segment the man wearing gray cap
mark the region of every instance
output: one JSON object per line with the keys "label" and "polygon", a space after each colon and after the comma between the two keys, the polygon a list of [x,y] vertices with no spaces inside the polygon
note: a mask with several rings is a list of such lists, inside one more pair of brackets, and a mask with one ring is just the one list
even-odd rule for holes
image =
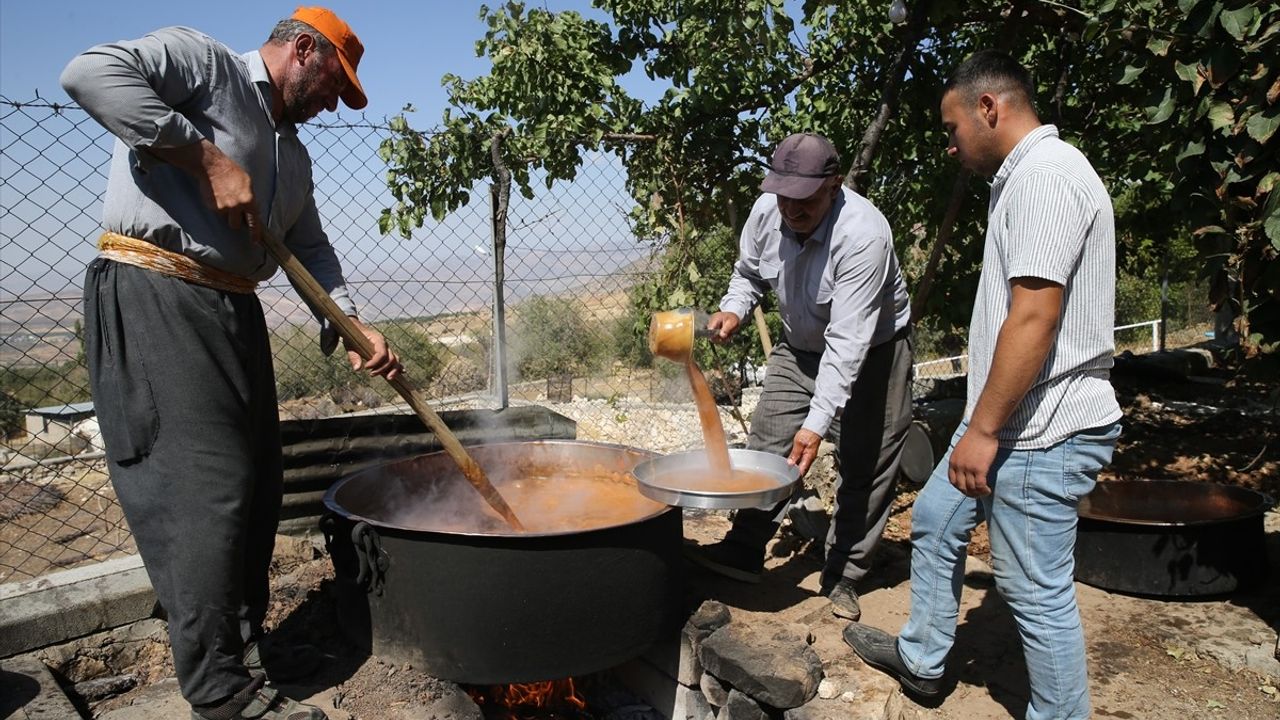
{"label": "man wearing gray cap", "polygon": [[[842,186],[838,152],[824,136],[806,133],[788,136],[775,150],[769,172],[742,231],[739,256],[727,292],[707,326],[714,342],[726,343],[768,289],[776,293],[784,335],[770,356],[763,392],[752,418],[748,447],[785,456],[804,473],[813,462],[824,434],[838,447],[839,475],[821,585],[836,615],[855,620],[861,615],[855,585],[869,570],[871,553],[879,540],[888,517],[905,438],[911,419],[910,380],[913,356],[909,300],[886,219],[866,198]],[[741,510],[723,541],[690,553],[695,562],[729,577],[748,582],[760,581],[766,547],[788,505],[785,501],[771,510]]]}

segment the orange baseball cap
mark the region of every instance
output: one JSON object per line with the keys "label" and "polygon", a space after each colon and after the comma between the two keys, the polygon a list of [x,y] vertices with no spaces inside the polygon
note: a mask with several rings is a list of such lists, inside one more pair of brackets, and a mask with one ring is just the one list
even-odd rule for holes
{"label": "orange baseball cap", "polygon": [[337,54],[349,81],[341,96],[342,100],[348,107],[358,110],[367,106],[367,99],[356,73],[356,69],[364,51],[363,46],[348,24],[327,8],[319,7],[298,7],[291,17],[309,25],[331,42],[337,50]]}

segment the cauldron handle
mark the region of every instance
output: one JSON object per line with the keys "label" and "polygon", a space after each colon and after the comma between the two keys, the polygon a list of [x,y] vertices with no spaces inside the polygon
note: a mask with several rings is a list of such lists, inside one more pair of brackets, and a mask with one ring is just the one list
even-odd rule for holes
{"label": "cauldron handle", "polygon": [[359,566],[356,581],[358,585],[365,586],[367,591],[381,596],[385,582],[385,574],[389,566],[389,558],[382,549],[377,531],[365,522],[361,521],[353,527],[351,535]]}
{"label": "cauldron handle", "polygon": [[338,525],[338,517],[336,513],[326,510],[320,517],[318,526],[324,538],[326,551],[332,555],[333,551],[333,542],[336,536]]}

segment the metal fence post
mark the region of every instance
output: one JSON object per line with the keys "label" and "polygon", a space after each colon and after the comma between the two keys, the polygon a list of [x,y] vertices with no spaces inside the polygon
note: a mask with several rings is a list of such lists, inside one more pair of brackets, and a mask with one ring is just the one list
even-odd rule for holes
{"label": "metal fence post", "polygon": [[1161,282],[1161,295],[1160,318],[1158,345],[1155,350],[1162,352],[1166,349],[1166,334],[1169,298],[1168,300],[1168,244],[1166,243],[1163,248],[1161,258],[1162,273]]}
{"label": "metal fence post", "polygon": [[508,383],[505,330],[505,297],[504,292],[505,270],[506,228],[510,195],[510,174],[501,157],[501,144],[504,133],[495,133],[491,141],[494,181],[490,188],[492,215],[492,235],[494,259],[493,332],[493,356],[494,379],[493,394],[499,408],[509,407],[509,387]]}

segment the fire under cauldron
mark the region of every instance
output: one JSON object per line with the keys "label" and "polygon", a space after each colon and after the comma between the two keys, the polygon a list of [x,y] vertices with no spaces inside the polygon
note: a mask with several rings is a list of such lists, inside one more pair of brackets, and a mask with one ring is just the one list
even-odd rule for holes
{"label": "fire under cauldron", "polygon": [[652,454],[622,446],[572,441],[534,441],[472,446],[469,451],[529,530],[517,534],[488,509],[445,453],[432,453],[363,471],[335,483],[324,498],[330,512],[321,520],[337,578],[343,627],[360,646],[389,662],[406,663],[439,678],[470,684],[524,683],[581,675],[613,667],[641,654],[663,631],[672,631],[678,621],[682,535],[681,512],[639,496],[629,469]]}
{"label": "fire under cauldron", "polygon": [[1076,579],[1108,590],[1158,596],[1202,596],[1223,594],[1255,586],[1266,577],[1267,567],[1263,516],[1274,503],[1270,497],[1246,488],[1210,483],[1164,480],[1116,480],[1099,483],[1078,505],[1079,524],[1075,551]]}

